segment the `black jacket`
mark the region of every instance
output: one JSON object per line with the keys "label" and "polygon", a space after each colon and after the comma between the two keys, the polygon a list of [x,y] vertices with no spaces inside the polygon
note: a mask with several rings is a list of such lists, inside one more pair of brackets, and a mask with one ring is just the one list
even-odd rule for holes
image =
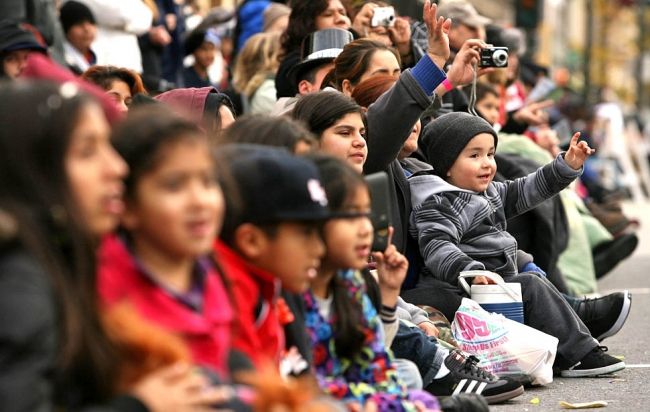
{"label": "black jacket", "polygon": [[[49,274],[37,259],[12,239],[7,240],[6,233],[0,233],[0,409],[5,412],[18,411],[34,412],[55,410],[55,398],[67,398],[55,395],[56,365],[59,347],[58,305]],[[129,411],[136,412],[148,411],[146,407],[136,399],[129,396],[113,398],[108,405],[83,407],[83,411],[106,412]]]}

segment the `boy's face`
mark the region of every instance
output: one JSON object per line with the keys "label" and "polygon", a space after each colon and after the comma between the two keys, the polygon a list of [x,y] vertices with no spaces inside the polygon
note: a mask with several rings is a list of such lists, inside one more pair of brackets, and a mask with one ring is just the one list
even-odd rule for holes
{"label": "boy's face", "polygon": [[84,21],[70,27],[66,35],[67,40],[78,50],[85,52],[89,49],[96,36],[96,25],[88,21]]}
{"label": "boy's face", "polygon": [[207,68],[212,65],[216,57],[217,47],[213,43],[209,42],[203,42],[199,48],[195,50],[194,55],[196,63],[203,68]]}
{"label": "boy's face", "polygon": [[447,173],[447,181],[453,185],[460,188],[477,192],[484,192],[493,179],[496,172],[496,163],[494,158],[495,148],[494,137],[488,133],[480,133],[470,140]]}
{"label": "boy's face", "polygon": [[319,225],[311,222],[286,222],[278,224],[276,234],[270,235],[261,233],[255,256],[249,256],[249,260],[258,267],[275,275],[282,283],[283,288],[291,292],[298,293],[304,292],[308,287],[312,279],[316,277],[320,262],[325,252],[325,247],[320,232]]}
{"label": "boy's face", "polygon": [[30,50],[25,49],[23,50],[17,50],[9,52],[5,57],[2,63],[3,65],[3,70],[6,76],[12,79],[19,77],[22,72],[27,64],[27,58]]}
{"label": "boy's face", "polygon": [[486,93],[482,99],[476,103],[476,108],[484,119],[493,126],[498,122],[499,118],[499,98],[494,94],[490,93]]}
{"label": "boy's face", "polygon": [[220,229],[224,211],[224,199],[221,189],[214,176],[212,159],[207,141],[192,137],[173,142],[159,149],[158,166],[142,175],[138,180],[135,190],[134,198],[127,201],[127,208],[123,218],[124,227],[132,233],[137,252],[144,250],[177,259],[193,259],[210,251],[214,240]]}

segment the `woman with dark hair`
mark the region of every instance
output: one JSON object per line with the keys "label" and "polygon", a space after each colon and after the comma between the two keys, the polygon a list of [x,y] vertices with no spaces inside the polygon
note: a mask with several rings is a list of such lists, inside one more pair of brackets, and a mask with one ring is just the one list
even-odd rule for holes
{"label": "woman with dark hair", "polygon": [[299,154],[311,151],[318,144],[311,132],[298,122],[284,116],[278,117],[259,115],[248,115],[238,119],[230,128],[225,131],[222,137],[222,143],[244,143],[283,147],[295,154]]}
{"label": "woman with dark hair", "polygon": [[120,110],[124,112],[128,111],[130,105],[134,96],[140,93],[147,94],[140,75],[129,69],[111,66],[93,66],[84,72],[81,77],[85,80],[96,85],[105,90],[107,95],[111,97],[115,102]]}
{"label": "woman with dark hair", "polygon": [[95,249],[101,237],[115,228],[123,208],[121,179],[127,174],[127,166],[114,150],[109,139],[109,126],[99,104],[70,83],[57,86],[50,83],[17,84],[0,87],[0,123],[17,125],[11,128],[0,128],[0,348],[0,399],[4,410],[81,410],[92,405],[104,404],[103,411],[160,410],[171,405],[184,410],[213,403],[218,400],[214,393],[190,397],[186,391],[199,390],[196,379],[181,365],[149,374],[125,390],[130,396],[118,396],[118,377],[121,372],[121,348],[114,343],[100,320],[100,310],[95,292]]}
{"label": "woman with dark hair", "polygon": [[363,109],[350,98],[340,93],[333,91],[322,91],[304,96],[298,101],[292,113],[294,119],[302,121],[315,136],[318,141],[320,151],[332,155],[345,161],[356,170],[361,173],[368,154],[368,150],[365,139],[366,127],[366,121]]}
{"label": "woman with dark hair", "polygon": [[335,60],[335,65],[328,77],[330,85],[348,95],[351,95],[354,87],[362,81],[373,76],[383,74],[393,76],[396,80],[401,73],[400,67],[401,63],[399,55],[395,49],[375,40],[365,39],[358,39],[346,45],[343,50]]}

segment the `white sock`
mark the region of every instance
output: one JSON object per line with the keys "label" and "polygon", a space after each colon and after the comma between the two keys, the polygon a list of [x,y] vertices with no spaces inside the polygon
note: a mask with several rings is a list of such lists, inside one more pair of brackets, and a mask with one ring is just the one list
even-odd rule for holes
{"label": "white sock", "polygon": [[436,375],[435,375],[433,379],[440,379],[450,373],[449,369],[445,366],[444,359],[446,359],[448,355],[449,357],[449,351],[441,346],[438,346],[438,351],[444,351],[443,354],[443,361],[440,366],[440,368]]}

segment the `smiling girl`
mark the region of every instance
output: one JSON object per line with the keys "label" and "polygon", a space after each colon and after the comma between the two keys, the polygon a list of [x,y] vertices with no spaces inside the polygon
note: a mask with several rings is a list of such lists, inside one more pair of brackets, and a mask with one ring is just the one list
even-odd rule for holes
{"label": "smiling girl", "polygon": [[370,196],[368,188],[362,176],[341,160],[328,156],[311,156],[319,169],[322,183],[327,194],[332,218],[325,223],[323,230],[326,252],[316,277],[311,283],[310,291],[304,294],[306,311],[305,320],[313,351],[313,366],[321,388],[327,393],[348,403],[347,405],[373,403],[380,410],[413,410],[415,400],[420,409],[438,409],[438,404],[433,396],[419,391],[405,391],[393,365],[393,357],[384,345],[384,333],[378,313],[382,306],[394,307],[409,262],[391,245],[383,252],[372,253],[377,264],[378,282],[374,281],[366,270],[371,251],[373,228],[370,218]]}
{"label": "smiling girl", "polygon": [[293,118],[302,121],[307,127],[318,139],[320,151],[331,155],[347,162],[359,173],[361,173],[368,154],[368,150],[365,138],[366,128],[365,116],[361,107],[356,104],[352,99],[340,93],[333,91],[322,91],[317,93],[306,95],[299,100],[292,113]]}

